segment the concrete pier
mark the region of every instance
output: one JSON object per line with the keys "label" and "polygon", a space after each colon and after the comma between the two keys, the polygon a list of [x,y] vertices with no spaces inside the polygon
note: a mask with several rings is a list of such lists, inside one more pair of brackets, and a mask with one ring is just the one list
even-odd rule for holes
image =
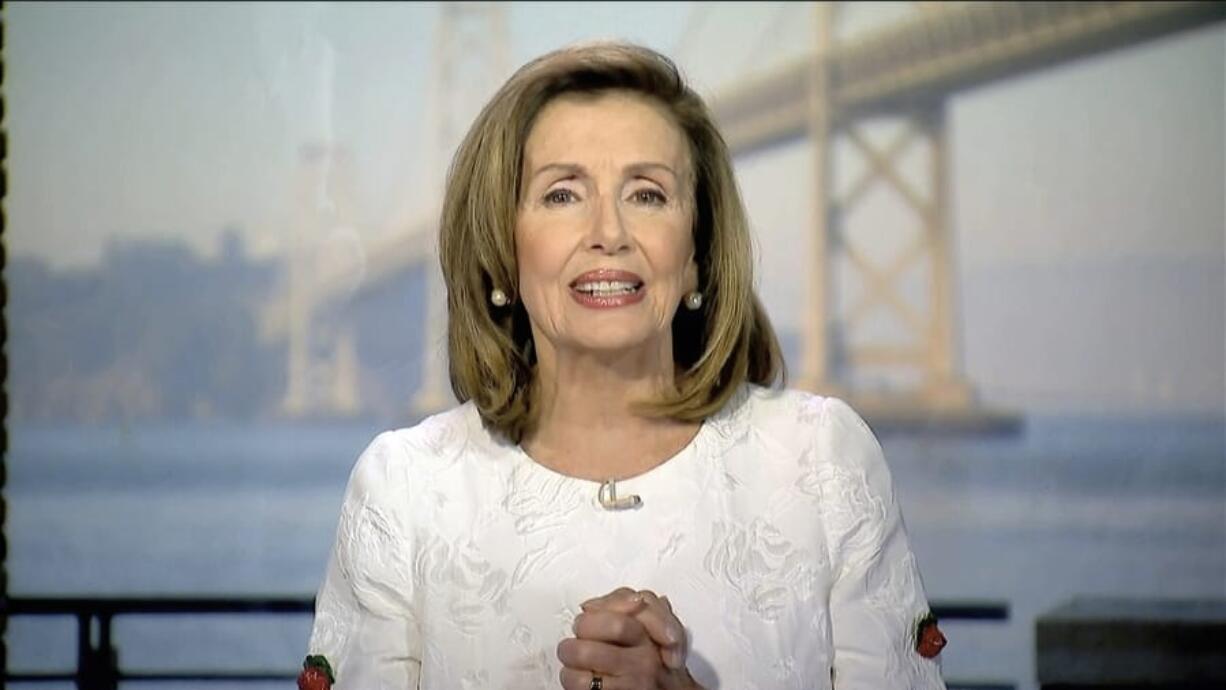
{"label": "concrete pier", "polygon": [[1077,598],[1039,617],[1036,624],[1036,661],[1038,682],[1043,690],[1060,690],[1116,688],[1158,690],[1201,690],[1226,688],[1226,600],[1173,600],[1106,598]]}

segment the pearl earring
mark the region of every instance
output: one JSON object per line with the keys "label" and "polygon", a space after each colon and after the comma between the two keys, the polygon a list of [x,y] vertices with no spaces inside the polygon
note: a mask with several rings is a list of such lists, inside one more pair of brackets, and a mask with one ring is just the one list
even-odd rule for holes
{"label": "pearl earring", "polygon": [[502,307],[507,304],[509,300],[505,292],[498,288],[494,288],[490,294],[490,302],[497,307]]}
{"label": "pearl earring", "polygon": [[689,310],[694,311],[700,309],[703,303],[703,297],[701,292],[697,291],[692,291],[685,296],[684,301],[685,305]]}

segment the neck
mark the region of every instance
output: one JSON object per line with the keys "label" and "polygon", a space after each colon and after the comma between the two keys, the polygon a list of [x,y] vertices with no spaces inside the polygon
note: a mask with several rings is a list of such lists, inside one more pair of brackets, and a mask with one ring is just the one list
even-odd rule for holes
{"label": "neck", "polygon": [[542,352],[538,364],[533,403],[538,412],[537,423],[522,444],[526,452],[538,462],[564,474],[594,480],[629,477],[646,471],[668,459],[687,444],[697,430],[698,425],[651,417],[635,412],[635,404],[672,392],[674,369],[670,354],[620,353],[613,355],[556,352]]}

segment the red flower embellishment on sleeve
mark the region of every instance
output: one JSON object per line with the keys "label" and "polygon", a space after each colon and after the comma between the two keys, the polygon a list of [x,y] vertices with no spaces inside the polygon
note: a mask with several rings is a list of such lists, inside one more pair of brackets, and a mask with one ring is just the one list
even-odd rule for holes
{"label": "red flower embellishment on sleeve", "polygon": [[303,668],[297,679],[298,690],[330,690],[335,680],[333,672],[329,663],[324,656],[318,655],[305,657]]}
{"label": "red flower embellishment on sleeve", "polygon": [[925,658],[931,659],[937,656],[947,644],[947,640],[937,625],[937,618],[930,612],[918,621],[916,632],[916,651]]}

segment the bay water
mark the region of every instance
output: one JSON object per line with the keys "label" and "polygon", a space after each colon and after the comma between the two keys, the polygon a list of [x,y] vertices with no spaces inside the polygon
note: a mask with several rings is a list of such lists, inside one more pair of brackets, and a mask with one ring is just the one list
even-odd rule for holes
{"label": "bay water", "polygon": [[[995,600],[1009,603],[1008,622],[943,622],[950,644],[943,656],[946,679],[1002,681],[1034,689],[1034,626],[1038,616],[1075,596],[1097,595],[1173,599],[1226,598],[1226,426],[1220,418],[1031,417],[1018,435],[999,437],[882,436],[928,595],[933,600]],[[371,423],[341,423],[241,425],[196,422],[124,427],[10,426],[7,532],[11,595],[314,595],[324,569],[348,472],[360,452],[381,428]],[[125,670],[252,669],[293,671],[304,654],[311,621],[308,615],[120,616],[115,625],[115,643]],[[9,621],[9,666],[18,672],[69,669],[75,665],[76,629],[74,619],[17,617]],[[287,683],[205,683],[157,684],[159,688],[287,688]]]}

